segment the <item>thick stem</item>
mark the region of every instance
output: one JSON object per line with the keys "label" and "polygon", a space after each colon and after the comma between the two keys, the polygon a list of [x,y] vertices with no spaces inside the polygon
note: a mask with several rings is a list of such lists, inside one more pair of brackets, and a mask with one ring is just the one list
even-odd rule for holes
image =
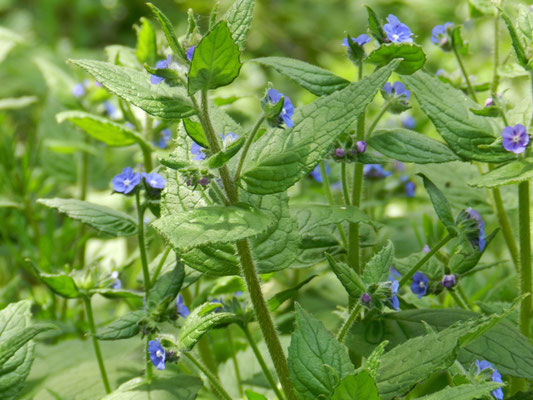
{"label": "thick stem", "polygon": [[471,94],[472,98],[475,102],[478,102],[477,96],[468,76],[468,74],[465,67],[460,54],[458,50],[457,49],[456,45],[453,40],[452,43],[452,47],[453,51],[458,63],[466,82],[468,88]]}
{"label": "thick stem", "polygon": [[344,322],[336,337],[339,342],[342,343],[347,333],[356,319],[358,317],[362,307],[360,301],[358,301],[354,306],[350,312],[349,316],[348,317]]}
{"label": "thick stem", "polygon": [[183,355],[195,365],[205,376],[209,381],[213,388],[214,388],[221,399],[232,400],[232,398],[226,391],[213,373],[198,360],[192,356],[190,352],[184,352]]}
{"label": "thick stem", "polygon": [[111,393],[111,390],[100,348],[98,340],[96,338],[96,330],[91,303],[91,299],[86,296],[82,297],[84,303],[88,322],[89,323],[90,331],[94,349],[102,380],[107,394]]}
{"label": "thick stem", "polygon": [[521,303],[520,314],[520,330],[522,334],[531,339],[530,323],[532,304],[531,294],[532,288],[531,246],[530,219],[530,204],[529,181],[524,181],[518,184],[519,208],[519,226],[520,248],[520,287],[522,295],[529,294]]}
{"label": "thick stem", "polygon": [[404,285],[423,265],[449,241],[455,236],[447,234],[441,241],[431,248],[429,252],[413,267],[402,277],[399,283],[400,287]]}
{"label": "thick stem", "polygon": [[[322,185],[328,199],[329,204],[332,206],[336,205],[335,201],[332,194],[328,176],[326,170],[325,166],[325,162],[322,160],[319,165],[320,165],[320,169],[322,180]],[[348,241],[343,227],[341,223],[337,223],[337,227],[345,248],[348,248]]]}
{"label": "thick stem", "polygon": [[240,325],[253,351],[256,358],[259,363],[262,370],[265,376],[279,400],[283,400],[284,396],[279,389],[277,384],[266,363],[249,330],[247,325]]}
{"label": "thick stem", "polygon": [[234,177],[234,181],[237,182],[240,176],[241,171],[245,160],[251,145],[260,127],[265,119],[263,114],[258,120],[250,133],[247,138],[240,158],[238,164]]}

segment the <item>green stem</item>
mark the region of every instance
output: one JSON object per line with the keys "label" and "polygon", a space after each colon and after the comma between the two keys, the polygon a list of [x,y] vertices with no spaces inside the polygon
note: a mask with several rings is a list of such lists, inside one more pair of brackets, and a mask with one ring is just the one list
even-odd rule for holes
{"label": "green stem", "polygon": [[368,138],[370,137],[377,125],[381,119],[385,114],[389,108],[391,104],[391,102],[390,101],[386,101],[383,105],[380,111],[371,124],[368,129],[366,136]]}
{"label": "green stem", "polygon": [[[88,166],[89,156],[88,152],[84,150],[81,155],[80,188],[80,200],[85,201],[87,196],[88,182]],[[83,268],[85,264],[86,244],[86,240],[84,240],[81,245],[79,255],[79,269]],[[86,230],[86,226],[82,224],[80,231],[81,238],[85,235]],[[85,135],[84,140],[84,144],[88,145],[90,142],[89,136]]]}
{"label": "green stem", "polygon": [[530,322],[532,305],[531,293],[532,289],[531,245],[530,220],[530,204],[529,181],[524,181],[519,183],[518,187],[519,207],[519,226],[520,248],[520,287],[522,295],[529,294],[521,303],[520,312],[520,332],[528,338],[531,338]]}
{"label": "green stem", "polygon": [[143,156],[145,170],[148,172],[152,171],[153,167],[152,158],[151,152],[152,153],[150,148],[144,145],[140,145],[140,146]]}
{"label": "green stem", "polygon": [[236,356],[236,350],[234,345],[233,336],[231,330],[231,326],[229,326],[226,330],[229,345],[233,364],[238,387],[239,393],[241,397],[245,394],[244,393],[241,381],[241,376],[238,362]]}
{"label": "green stem", "polygon": [[356,319],[358,317],[362,307],[362,306],[359,300],[353,307],[348,317],[344,322],[336,337],[339,342],[342,343],[347,333]]}
{"label": "green stem", "polygon": [[457,49],[456,43],[452,40],[452,48],[455,56],[458,62],[460,68],[465,79],[465,81],[473,99],[476,102],[478,102],[477,96],[475,91],[471,83],[466,70],[460,54]]}
{"label": "green stem", "polygon": [[498,89],[499,83],[498,67],[499,65],[499,23],[500,17],[499,13],[495,16],[494,25],[494,48],[493,71],[493,76],[491,86],[491,95],[494,97],[496,94]]}
{"label": "green stem", "polygon": [[284,396],[279,389],[277,384],[266,363],[249,330],[247,325],[243,324],[244,325],[240,325],[249,343],[256,358],[259,363],[262,370],[265,376],[272,388],[279,400],[283,400]]}
{"label": "green stem", "polygon": [[164,252],[159,263],[156,268],[151,279],[151,287],[155,284],[165,262],[172,248],[168,247],[167,247]]}
{"label": "green stem", "polygon": [[240,158],[238,164],[237,168],[234,175],[234,181],[237,182],[240,176],[241,171],[250,147],[260,127],[265,120],[265,116],[263,114],[257,121],[247,138]]}
{"label": "green stem", "polygon": [[[335,201],[332,194],[328,176],[326,170],[325,166],[325,162],[322,160],[319,165],[320,165],[320,169],[322,180],[322,185],[327,197],[329,204],[332,206],[336,205]],[[348,248],[348,241],[343,227],[341,223],[337,223],[337,228],[343,242],[344,248]]]}
{"label": "green stem", "polygon": [[111,393],[111,390],[107,374],[101,352],[100,346],[98,341],[96,337],[96,330],[91,303],[91,299],[87,296],[83,296],[82,299],[84,303],[88,321],[95,354],[104,386],[107,394]]}
{"label": "green stem", "polygon": [[453,290],[449,290],[448,292],[450,295],[454,300],[457,305],[458,306],[463,309],[465,310],[469,310],[467,306],[458,294]]}
{"label": "green stem", "polygon": [[447,234],[443,239],[430,249],[430,251],[413,267],[405,274],[404,274],[399,283],[400,287],[404,285],[407,281],[409,281],[416,272],[419,271],[422,266],[449,241],[455,236]]}
{"label": "green stem", "polygon": [[214,374],[205,366],[198,360],[192,356],[190,352],[184,352],[183,355],[195,365],[205,376],[209,381],[212,386],[216,391],[220,398],[227,400],[232,400],[232,397],[228,394]]}
{"label": "green stem", "polygon": [[344,204],[346,205],[350,205],[351,201],[349,193],[348,180],[347,181],[346,163],[342,161],[341,166],[341,173],[342,187],[344,200]]}
{"label": "green stem", "polygon": [[228,205],[230,204],[229,201],[224,194],[219,186],[216,182],[212,182],[210,186],[213,190],[219,199],[223,204]]}

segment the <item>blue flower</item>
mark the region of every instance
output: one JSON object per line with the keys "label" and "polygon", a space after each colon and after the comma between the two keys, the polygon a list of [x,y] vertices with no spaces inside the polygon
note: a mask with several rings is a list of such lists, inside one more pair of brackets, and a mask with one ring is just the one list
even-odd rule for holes
{"label": "blue flower", "polygon": [[385,32],[389,41],[395,43],[412,43],[413,39],[410,37],[413,35],[408,26],[400,22],[400,20],[395,16],[391,14],[386,18],[388,23],[383,26]]}
{"label": "blue flower", "polygon": [[153,142],[156,146],[164,150],[167,146],[172,137],[172,134],[170,128],[168,128],[163,130],[159,133],[159,138],[157,142]]}
{"label": "blue flower", "polygon": [[518,154],[523,153],[529,143],[530,138],[528,134],[524,125],[520,124],[516,124],[514,127],[508,126],[504,128],[501,134],[503,138],[503,146],[505,150]]}
{"label": "blue flower", "polygon": [[115,280],[114,281],[111,286],[113,290],[114,289],[121,289],[122,287],[121,280],[119,279],[119,275],[118,271],[113,271],[111,275],[111,279]]}
{"label": "blue flower", "polygon": [[423,297],[427,292],[429,279],[426,275],[420,272],[416,272],[412,277],[411,290],[414,294],[417,294],[419,298]]}
{"label": "blue flower", "polygon": [[190,312],[188,308],[184,303],[184,300],[181,294],[180,293],[177,297],[176,301],[177,313],[184,318],[187,318],[190,314]]}
{"label": "blue flower", "polygon": [[133,169],[129,167],[125,167],[121,173],[113,177],[112,181],[113,189],[116,192],[127,194],[134,190],[134,189],[140,182],[140,178],[141,178],[139,173],[133,172]]}
{"label": "blue flower", "polygon": [[404,187],[405,192],[406,196],[410,198],[414,197],[416,188],[416,185],[411,181],[407,181]]}
{"label": "blue flower", "polygon": [[[316,182],[321,183],[323,182],[322,176],[319,163],[316,166],[310,174],[311,176]],[[326,175],[330,176],[329,175],[330,171],[330,167],[327,164],[325,165]]]}
{"label": "blue flower", "polygon": [[278,91],[274,89],[269,89],[267,93],[268,101],[273,104],[277,104],[283,96],[284,102],[282,110],[279,116],[284,123],[285,123],[287,127],[292,128],[294,124],[293,125],[292,117],[294,113],[294,108],[292,103],[288,97]]}
{"label": "blue flower", "polygon": [[197,161],[204,160],[206,157],[205,153],[203,152],[203,148],[195,142],[193,142],[190,149],[191,155],[192,153],[195,157],[192,159]]}
{"label": "blue flower", "polygon": [[402,125],[407,129],[414,129],[416,126],[416,120],[411,116],[405,116],[402,120]]}
{"label": "blue flower", "polygon": [[410,92],[405,86],[402,82],[397,81],[392,84],[389,82],[386,83],[383,88],[388,97],[395,97],[400,98],[404,97],[404,101],[408,101],[410,97]]}
{"label": "blue flower", "polygon": [[154,172],[148,174],[148,173],[143,172],[142,175],[147,185],[155,189],[164,189],[165,185],[166,185],[166,180],[158,174]]}
{"label": "blue flower", "polygon": [[363,173],[366,178],[369,179],[379,179],[384,178],[392,174],[391,172],[384,170],[384,168],[379,164],[366,164],[363,169]]}
{"label": "blue flower", "polygon": [[165,370],[165,365],[166,353],[159,340],[160,339],[155,340],[150,340],[148,343],[148,350],[150,359],[153,365],[159,370]]}
{"label": "blue flower", "polygon": [[238,139],[238,135],[232,132],[228,132],[227,134],[220,134],[220,138],[221,137],[224,149],[226,149],[233,143]]}
{"label": "blue flower", "polygon": [[365,141],[357,141],[356,144],[356,148],[358,153],[365,153],[367,146]]}
{"label": "blue flower", "polygon": [[456,278],[454,274],[450,274],[452,275],[444,275],[441,281],[441,285],[446,288],[448,288],[448,289],[456,285]]}
{"label": "blue flower", "polygon": [[195,50],[196,46],[191,46],[187,49],[186,54],[186,56],[189,61],[193,61],[192,60]]}
{"label": "blue flower", "polygon": [[[501,374],[494,368],[492,364],[485,360],[480,361],[476,359],[477,374],[479,375],[482,371],[489,369],[492,370],[491,381],[498,383],[503,383]],[[502,388],[499,388],[491,392],[494,397],[499,400],[503,400],[504,396]]]}
{"label": "blue flower", "polygon": [[453,26],[453,24],[449,22],[446,23],[442,25],[437,25],[432,29],[432,33],[431,40],[434,44],[439,45],[443,39],[446,40],[447,31],[449,27]]}
{"label": "blue flower", "polygon": [[114,117],[116,112],[117,112],[117,108],[115,106],[111,101],[107,100],[104,103],[105,113],[111,118],[113,118]]}
{"label": "blue flower", "polygon": [[[155,66],[155,69],[168,69],[172,62],[172,58],[170,54],[169,54],[166,59],[158,61]],[[164,79],[165,78],[152,74],[151,73],[150,80],[152,84],[160,84]]]}
{"label": "blue flower", "polygon": [[72,89],[72,93],[75,97],[79,98],[86,94],[84,86],[82,83],[77,83]]}
{"label": "blue flower", "polygon": [[471,240],[472,245],[477,248],[481,251],[483,251],[486,245],[485,224],[478,211],[469,207],[465,211],[469,218],[477,222],[477,226],[478,232],[475,238]]}
{"label": "blue flower", "polygon": [[396,278],[401,276],[397,270],[393,267],[391,265],[388,279],[391,283],[392,281],[391,288],[392,294],[390,298],[390,303],[394,310],[398,311],[400,308],[400,304],[397,295],[399,288],[399,282]]}
{"label": "blue flower", "polygon": [[[351,38],[353,42],[361,46],[361,47],[367,44],[372,40],[370,36],[366,34],[362,34],[355,38]],[[342,41],[342,46],[349,47],[348,38],[344,38],[343,43]]]}

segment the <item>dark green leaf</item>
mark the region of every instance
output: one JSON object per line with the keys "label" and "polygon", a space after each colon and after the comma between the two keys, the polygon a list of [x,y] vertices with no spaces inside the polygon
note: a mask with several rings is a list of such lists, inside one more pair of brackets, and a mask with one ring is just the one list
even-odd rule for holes
{"label": "dark green leaf", "polygon": [[332,400],[380,400],[379,394],[374,380],[367,370],[363,370],[356,375],[350,375],[343,379],[337,387],[331,399]]}
{"label": "dark green leaf", "polygon": [[182,259],[185,264],[192,268],[209,275],[220,276],[237,275],[241,274],[239,261],[236,255],[236,251],[234,245],[227,243],[219,243],[217,244],[199,246],[180,254]]}
{"label": "dark green leaf", "polygon": [[198,144],[204,148],[209,149],[209,144],[206,137],[201,124],[190,119],[183,119],[183,124],[186,132],[188,136],[192,139]]}
{"label": "dark green leaf", "polygon": [[184,266],[181,262],[177,262],[176,267],[172,270],[160,276],[154,286],[149,291],[146,303],[146,309],[149,313],[158,308],[161,309],[165,309],[168,304],[176,298],[182,286],[185,276]]}
{"label": "dark green leaf", "polygon": [[196,400],[198,391],[202,388],[202,382],[199,378],[182,374],[174,374],[170,377],[156,377],[151,383],[147,383],[145,378],[141,377],[135,378],[122,384],[121,386],[110,394],[102,398],[102,400],[175,400]]}
{"label": "dark green leaf", "polygon": [[140,330],[138,322],[147,315],[142,309],[137,311],[134,311],[120,317],[116,320],[97,331],[96,338],[100,340],[117,340],[130,338],[138,334]]}
{"label": "dark green leaf", "polygon": [[245,143],[247,137],[241,137],[231,144],[226,150],[218,152],[208,159],[206,163],[208,168],[213,169],[218,169],[224,165],[232,158],[236,155]]}
{"label": "dark green leaf", "polygon": [[349,295],[354,298],[358,298],[362,295],[365,290],[365,286],[361,279],[353,269],[345,263],[341,261],[336,261],[330,254],[324,253],[327,259],[332,270],[335,274],[346,290]]}
{"label": "dark green leaf", "polygon": [[368,21],[369,29],[372,35],[380,44],[384,42],[386,37],[382,26],[377,15],[373,9],[369,6],[365,4],[368,14]]}
{"label": "dark green leaf", "polygon": [[402,60],[396,70],[397,73],[404,75],[409,75],[422,68],[426,60],[426,56],[421,47],[412,43],[387,43],[382,45],[371,53],[369,55],[366,60],[370,63],[380,66],[385,65],[394,59],[401,58]]}
{"label": "dark green leaf", "polygon": [[301,282],[297,285],[291,288],[278,293],[269,299],[267,302],[268,307],[271,312],[273,312],[279,308],[285,301],[293,297],[298,293],[299,289],[308,283],[318,275],[312,275]]}
{"label": "dark green leaf", "polygon": [[446,198],[443,194],[432,181],[423,174],[419,174],[422,177],[424,184],[434,208],[436,213],[441,221],[448,229],[448,230],[453,231],[455,227],[455,222],[451,210],[450,206]]}

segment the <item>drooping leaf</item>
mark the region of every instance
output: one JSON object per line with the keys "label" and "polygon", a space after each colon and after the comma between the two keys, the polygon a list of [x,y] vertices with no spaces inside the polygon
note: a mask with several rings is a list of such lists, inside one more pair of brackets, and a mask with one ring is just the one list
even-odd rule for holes
{"label": "drooping leaf", "polygon": [[284,191],[313,169],[329,150],[331,145],[338,135],[353,124],[388,78],[393,69],[397,66],[397,59],[385,67],[378,70],[371,75],[328,96],[324,96],[312,103],[295,111],[293,119],[294,123],[293,129],[276,129],[260,138],[253,146],[251,155],[246,160],[239,183],[247,191],[258,194],[268,194]]}
{"label": "drooping leaf", "polygon": [[322,398],[331,398],[334,392],[338,382],[354,372],[354,367],[350,360],[346,348],[334,338],[330,332],[326,330],[322,323],[307,312],[298,304],[296,304],[296,328],[293,334],[288,352],[288,358],[290,377],[299,398],[303,400]]}
{"label": "drooping leaf", "polygon": [[195,50],[191,63],[188,76],[188,90],[191,95],[201,90],[213,89],[230,84],[239,74],[241,66],[239,48],[233,41],[230,31],[226,22],[221,20],[200,42]]}
{"label": "drooping leaf", "polygon": [[101,205],[94,204],[89,202],[73,199],[66,199],[55,198],[51,199],[40,199],[38,202],[48,207],[55,208],[61,213],[68,215],[69,217],[82,222],[101,232],[114,236],[129,236],[137,233],[137,227],[136,222],[133,218],[126,214]]}
{"label": "drooping leaf", "polygon": [[138,334],[140,330],[138,323],[140,320],[146,316],[146,312],[142,310],[137,310],[124,315],[97,331],[96,338],[100,340],[117,340],[130,338]]}
{"label": "drooping leaf", "polygon": [[436,213],[441,221],[450,231],[454,231],[455,227],[455,223],[453,217],[449,203],[444,195],[437,187],[432,181],[423,174],[417,174],[422,177],[424,184],[434,208]]}
{"label": "drooping leaf", "polygon": [[386,156],[401,162],[411,162],[419,164],[434,163],[442,163],[461,160],[446,144],[430,138],[422,134],[405,129],[395,128],[396,129],[377,130],[367,142],[368,145]]}
{"label": "drooping leaf", "polygon": [[160,400],[193,400],[197,398],[197,393],[202,387],[202,382],[199,378],[187,375],[179,374],[175,374],[170,377],[156,377],[151,383],[147,383],[145,379],[141,377],[135,378],[124,383],[117,389],[110,394],[102,398],[102,400],[151,400],[155,399]]}
{"label": "drooping leaf", "polygon": [[289,78],[310,92],[318,96],[329,95],[336,91],[344,88],[350,84],[350,82],[324,69],[308,63],[295,59],[280,57],[264,57],[251,60],[260,64],[271,67],[279,73]]}
{"label": "drooping leaf", "polygon": [[501,166],[490,171],[473,179],[467,183],[471,186],[481,188],[490,188],[519,183],[523,181],[527,181],[533,178],[533,158],[521,158],[509,163]]}
{"label": "drooping leaf", "polygon": [[422,68],[426,60],[426,56],[421,47],[412,43],[387,43],[381,45],[368,56],[366,60],[370,63],[382,66],[397,58],[401,58],[402,60],[396,70],[397,73],[404,75],[409,75]]}
{"label": "drooping leaf", "polygon": [[240,51],[244,51],[246,45],[247,37],[253,17],[253,13],[255,4],[255,0],[235,0],[226,13],[223,19],[226,20],[234,42],[239,47]]}
{"label": "drooping leaf", "polygon": [[502,148],[479,148],[478,145],[490,145],[499,133],[489,119],[470,113],[470,108],[481,108],[461,91],[441,81],[438,77],[430,75],[422,71],[418,71],[411,75],[402,77],[402,79],[417,99],[422,109],[433,123],[439,133],[454,152],[464,159],[477,161],[498,163],[512,159],[511,155]]}
{"label": "drooping leaf", "polygon": [[335,390],[331,399],[334,400],[380,400],[379,394],[374,380],[367,370],[363,370],[357,374],[348,376],[341,381]]}
{"label": "drooping leaf", "polygon": [[149,114],[159,118],[175,120],[188,117],[197,113],[197,111],[191,102],[186,96],[186,93],[183,88],[176,86],[169,86],[164,81],[157,85],[152,85],[148,74],[131,68],[118,66],[105,62],[89,60],[70,60],[70,62],[80,67],[88,72],[99,82],[111,92],[126,101],[142,109]]}
{"label": "drooping leaf", "polygon": [[373,284],[385,281],[388,279],[391,265],[392,267],[394,256],[394,244],[389,240],[386,245],[367,262],[364,269],[362,279],[367,284]]}
{"label": "drooping leaf", "polygon": [[203,207],[164,217],[157,220],[152,224],[171,244],[175,249],[186,250],[201,245],[233,242],[258,235],[266,231],[274,222],[270,216],[245,203],[240,203],[229,207],[219,206]]}

